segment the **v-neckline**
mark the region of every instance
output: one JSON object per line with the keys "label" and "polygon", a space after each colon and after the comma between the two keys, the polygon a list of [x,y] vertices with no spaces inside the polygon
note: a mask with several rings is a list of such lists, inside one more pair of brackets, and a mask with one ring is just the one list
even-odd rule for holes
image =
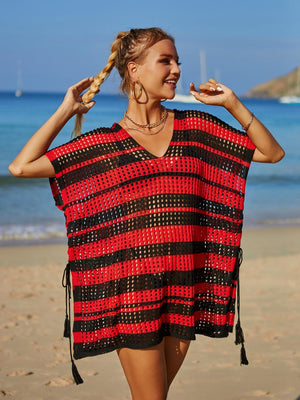
{"label": "v-neckline", "polygon": [[172,143],[174,139],[175,124],[176,114],[176,110],[174,109],[172,110],[171,110],[174,114],[173,124],[172,131],[171,139],[170,140],[167,148],[165,152],[162,156],[157,156],[152,153],[145,148],[142,144],[138,143],[136,139],[130,135],[126,129],[122,127],[119,123],[115,123],[114,126],[118,128],[119,128],[120,132],[124,133],[129,140],[136,146],[134,147],[140,147],[142,152],[150,158],[153,159],[159,159],[163,158],[167,156],[172,146]]}

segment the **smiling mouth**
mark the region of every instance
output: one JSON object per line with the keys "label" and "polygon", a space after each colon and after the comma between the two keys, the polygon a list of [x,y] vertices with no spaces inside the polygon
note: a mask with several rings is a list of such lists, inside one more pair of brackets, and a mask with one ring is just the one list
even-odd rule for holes
{"label": "smiling mouth", "polygon": [[167,80],[163,82],[169,85],[173,88],[175,89],[176,88],[177,80]]}

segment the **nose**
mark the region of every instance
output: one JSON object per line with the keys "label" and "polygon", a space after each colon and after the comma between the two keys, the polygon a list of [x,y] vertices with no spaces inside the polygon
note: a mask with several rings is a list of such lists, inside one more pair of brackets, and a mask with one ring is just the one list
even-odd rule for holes
{"label": "nose", "polygon": [[181,70],[177,62],[174,59],[174,62],[172,64],[172,68],[171,72],[179,77],[181,72]]}

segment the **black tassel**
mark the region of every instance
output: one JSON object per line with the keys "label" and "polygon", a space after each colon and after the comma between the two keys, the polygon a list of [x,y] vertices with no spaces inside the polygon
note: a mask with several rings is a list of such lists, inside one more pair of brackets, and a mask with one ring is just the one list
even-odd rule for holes
{"label": "black tassel", "polygon": [[72,361],[72,372],[75,383],[78,385],[83,383],[83,379],[81,377],[73,360]]}
{"label": "black tassel", "polygon": [[71,314],[70,307],[71,295],[71,291],[70,268],[70,264],[67,264],[66,268],[65,268],[62,280],[62,285],[65,289],[66,316],[65,318],[64,329],[64,337],[69,338],[69,345],[70,357],[72,365],[72,373],[75,383],[78,385],[83,383],[83,379],[82,379],[74,362],[72,352],[71,328]]}
{"label": "black tassel", "polygon": [[235,331],[236,335],[235,342],[236,345],[241,344],[241,350],[240,355],[241,359],[240,364],[243,365],[248,365],[249,363],[247,358],[245,349],[244,344],[244,336],[240,321],[240,290],[239,273],[239,269],[243,259],[243,255],[242,250],[243,249],[239,248],[237,257],[236,261],[235,274],[235,278],[237,281],[237,305],[238,319],[235,327]]}
{"label": "black tassel", "polygon": [[235,343],[236,345],[241,344],[245,343],[244,342],[244,336],[243,331],[240,325],[240,321],[238,320],[235,327],[236,336]]}
{"label": "black tassel", "polygon": [[70,338],[70,322],[67,314],[66,316],[64,326],[64,332],[63,336],[66,338]]}
{"label": "black tassel", "polygon": [[241,353],[241,365],[247,365],[249,364],[246,354],[245,348],[243,343],[242,342]]}

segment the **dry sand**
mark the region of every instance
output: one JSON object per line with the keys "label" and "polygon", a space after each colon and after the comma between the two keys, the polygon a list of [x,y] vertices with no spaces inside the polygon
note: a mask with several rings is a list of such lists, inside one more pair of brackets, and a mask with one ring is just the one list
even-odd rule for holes
{"label": "dry sand", "polygon": [[[187,358],[170,391],[168,400],[258,400],[262,399],[283,400],[297,400],[300,395],[300,233],[300,227],[255,229],[245,230],[243,238],[244,260],[241,269],[242,324],[246,338],[246,348],[250,366],[239,366],[239,346],[234,346],[234,334],[225,339],[212,339],[200,336],[192,344]],[[64,315],[64,292],[61,286],[61,276],[66,260],[66,249],[64,245],[45,245],[41,246],[10,247],[0,248],[1,287],[0,298],[1,319],[0,356],[0,397],[19,400],[85,400],[89,399],[118,400],[130,399],[129,390],[115,352],[77,361],[78,368],[85,381],[83,385],[74,385],[71,375],[67,339],[62,338]]]}

